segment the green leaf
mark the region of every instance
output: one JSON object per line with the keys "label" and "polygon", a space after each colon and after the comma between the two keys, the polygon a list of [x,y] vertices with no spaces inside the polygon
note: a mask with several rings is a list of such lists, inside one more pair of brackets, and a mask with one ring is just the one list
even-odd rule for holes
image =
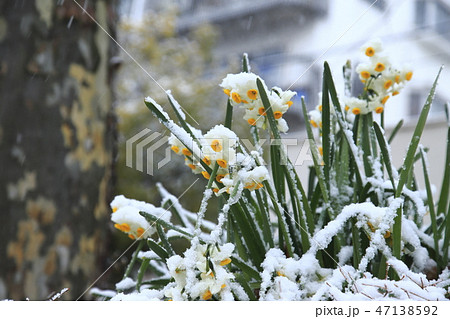
{"label": "green leaf", "polygon": [[265,112],[266,112],[270,127],[274,137],[276,140],[281,141],[281,138],[274,115],[273,111],[264,86],[259,78],[257,78],[256,83],[257,83],[258,91],[260,95],[264,108]]}
{"label": "green leaf", "polygon": [[149,213],[141,211],[140,214],[141,215],[152,225],[155,223],[159,224],[165,228],[171,229],[176,231],[188,237],[188,238],[192,238],[194,236],[193,235],[184,230],[165,221]]}
{"label": "green leaf", "polygon": [[246,274],[250,277],[253,278],[258,281],[261,281],[260,273],[257,270],[250,266],[246,263],[242,261],[241,261],[234,257],[235,258],[231,258],[232,262],[232,264],[239,268],[242,272]]}
{"label": "green leaf", "polygon": [[391,144],[391,143],[402,126],[403,126],[404,121],[403,119],[399,121],[393,130],[388,140],[388,143]]}
{"label": "green leaf", "polygon": [[245,276],[241,274],[237,274],[236,276],[236,280],[242,287],[247,294],[251,302],[252,301],[256,301],[257,299],[252,288],[249,286],[248,281],[245,277]]}
{"label": "green leaf", "polygon": [[393,187],[394,190],[395,186],[393,174],[391,159],[391,155],[387,146],[386,140],[378,123],[373,121],[373,125],[378,142],[382,154],[382,158],[385,164],[386,169],[388,173],[388,175]]}
{"label": "green leaf", "polygon": [[160,224],[156,224],[157,232],[163,246],[170,256],[176,255],[175,254],[175,253],[166,235],[166,234]]}
{"label": "green leaf", "polygon": [[[149,101],[145,101],[146,106],[150,109],[150,110],[160,121],[175,137],[177,137],[190,152],[193,153],[192,147],[191,145],[187,145],[183,143],[184,138],[180,135],[178,131],[173,129],[174,124],[172,120],[165,115],[160,111],[160,106]],[[211,168],[207,165],[201,159],[197,159],[202,166],[204,170],[206,170],[210,175],[211,173]],[[196,138],[193,140],[198,142]],[[191,134],[192,136],[192,131]]]}
{"label": "green leaf", "polygon": [[306,126],[308,138],[311,145],[311,151],[313,158],[314,166],[320,189],[321,190],[323,199],[325,203],[329,203],[328,190],[326,186],[327,183],[322,168],[320,161],[320,157],[317,145],[315,142],[313,133],[311,125],[308,120],[308,116],[304,99],[302,97],[302,103],[303,115],[305,119]]}
{"label": "green leaf", "polygon": [[[328,87],[326,78],[324,76],[323,80],[322,99],[322,136],[323,158],[324,163],[323,167],[325,182],[325,186],[329,187],[330,183],[330,149],[331,145],[330,136],[331,129],[330,110],[330,105]],[[326,191],[329,191],[328,187]]]}
{"label": "green leaf", "polygon": [[[439,266],[440,262],[439,257],[439,235],[437,227],[436,215],[434,207],[433,195],[429,178],[426,155],[424,150],[420,147],[420,151],[422,159],[422,164],[427,195],[428,206],[430,214],[432,230],[434,242],[435,258]],[[444,266],[446,265],[441,265]]]}
{"label": "green leaf", "polygon": [[[437,84],[442,68],[441,67],[431,89],[425,104],[422,110],[410,143],[407,152],[405,160],[402,167],[403,168],[400,174],[399,181],[395,193],[395,197],[399,197],[401,195],[403,188],[409,177],[414,161],[415,153],[425,126],[426,121],[434,96]],[[393,234],[393,255],[399,259],[401,255],[401,234],[402,212],[402,206],[397,210],[397,214],[394,219]]]}
{"label": "green leaf", "polygon": [[186,121],[181,114],[179,108],[174,105],[177,103],[172,95],[168,94],[168,99],[170,104],[180,123],[182,127],[192,138],[199,146],[201,146],[200,143],[197,138],[193,133]]}
{"label": "green leaf", "polygon": [[145,274],[145,272],[149,265],[150,261],[150,260],[146,258],[144,258],[139,269],[138,274],[136,286],[137,290],[140,291],[140,286],[141,288],[143,278]]}
{"label": "green leaf", "polygon": [[447,148],[445,164],[443,180],[442,182],[440,195],[437,208],[437,215],[444,214],[447,207],[447,204],[449,200],[450,186],[450,125],[447,132]]}
{"label": "green leaf", "polygon": [[242,71],[246,73],[248,73],[250,69],[248,56],[245,52],[243,55],[242,62]]}
{"label": "green leaf", "polygon": [[227,107],[225,121],[225,127],[229,129],[231,129],[232,124],[233,108],[232,104],[231,103],[229,98],[227,102]]}
{"label": "green leaf", "polygon": [[413,164],[415,154],[422,134],[425,126],[426,121],[434,96],[439,77],[442,70],[442,67],[441,67],[431,89],[425,104],[422,110],[417,124],[407,151],[406,157],[403,164],[403,168],[400,175],[399,180],[396,191],[396,197],[399,197],[406,182],[408,176]]}
{"label": "green leaf", "polygon": [[147,243],[150,249],[156,254],[165,262],[169,257],[169,253],[163,248],[150,238],[148,238],[147,241]]}

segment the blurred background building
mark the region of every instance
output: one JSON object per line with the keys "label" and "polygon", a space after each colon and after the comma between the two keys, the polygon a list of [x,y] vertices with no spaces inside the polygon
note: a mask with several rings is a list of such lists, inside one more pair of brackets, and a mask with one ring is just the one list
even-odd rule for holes
{"label": "blurred background building", "polygon": [[[403,129],[393,143],[394,161],[399,166],[406,151],[415,123],[440,66],[450,63],[450,1],[446,0],[279,0],[187,0],[153,1],[135,0],[122,3],[122,10],[125,20],[138,24],[142,22],[148,12],[162,12],[170,8],[179,10],[175,28],[180,38],[201,24],[210,24],[218,30],[218,38],[212,52],[219,62],[217,69],[226,69],[230,61],[238,61],[244,52],[248,53],[254,71],[263,77],[270,86],[275,85],[297,91],[299,97],[304,95],[309,108],[316,107],[321,86],[321,74],[324,61],[328,61],[333,71],[338,90],[343,93],[342,67],[349,58],[354,68],[362,58],[358,48],[370,39],[381,38],[386,51],[397,65],[411,64],[414,71],[414,78],[400,94],[387,103],[385,118],[387,130],[392,129],[402,118],[405,123]],[[450,73],[443,71],[422,143],[430,148],[431,179],[439,189],[442,177],[438,175],[445,162],[446,125],[444,110],[446,101],[450,100]],[[304,139],[303,121],[299,102],[296,107],[286,114],[290,129],[289,137]],[[353,91],[361,90],[361,85],[357,76],[353,76]],[[300,149],[291,146],[290,153],[294,158]],[[306,167],[298,167],[301,172]]]}

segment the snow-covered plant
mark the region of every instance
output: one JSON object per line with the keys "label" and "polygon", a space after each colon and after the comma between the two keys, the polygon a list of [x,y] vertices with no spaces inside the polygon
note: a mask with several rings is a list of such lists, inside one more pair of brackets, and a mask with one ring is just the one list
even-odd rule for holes
{"label": "snow-covered plant", "polygon": [[[395,96],[413,75],[409,68],[398,69],[391,65],[387,56],[383,56],[381,42],[373,41],[363,46],[362,51],[369,59],[368,63],[361,64],[355,69],[364,84],[364,92],[358,97],[350,96],[351,68],[349,62],[344,68],[346,91],[342,102],[338,97],[328,64],[324,65],[321,104],[309,114],[302,98],[302,106],[314,164],[311,168],[308,186],[304,187],[282,144],[280,133],[288,130],[283,114],[293,105],[291,99],[295,93],[275,87],[270,90],[259,76],[249,72],[248,59],[244,56],[242,73],[228,75],[220,85],[228,96],[227,112],[224,125],[217,125],[204,134],[189,124],[178,103],[168,94],[170,104],[177,117],[178,124],[149,96],[145,101],[146,105],[171,133],[169,144],[173,152],[184,157],[186,165],[195,173],[209,180],[197,213],[188,211],[161,185],[157,185],[163,201],[160,207],[119,196],[111,203],[113,225],[136,241],[137,247],[122,279],[116,286],[116,292],[92,291],[97,295],[114,300],[388,300],[396,299],[435,300],[449,299],[450,291],[449,253],[450,231],[449,192],[450,168],[450,145],[448,149],[441,192],[438,200],[434,201],[428,176],[426,152],[419,144],[437,84],[436,80],[423,108],[402,166],[398,169],[392,165],[390,144],[401,124],[386,139],[383,128],[384,110],[388,97]],[[263,148],[248,152],[232,129],[233,110],[237,106],[245,109],[244,119],[249,125],[256,146],[261,133],[271,139],[269,168],[263,167]],[[221,199],[216,222],[206,221],[204,217],[213,194]],[[420,191],[412,168],[419,159],[422,163],[425,177],[425,192]],[[187,241],[187,249],[182,251],[172,243],[179,239]],[[423,222],[428,213],[430,222]]]}

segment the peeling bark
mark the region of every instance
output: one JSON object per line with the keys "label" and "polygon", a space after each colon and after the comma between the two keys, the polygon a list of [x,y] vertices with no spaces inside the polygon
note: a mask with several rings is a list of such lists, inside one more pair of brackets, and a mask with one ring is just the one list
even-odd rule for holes
{"label": "peeling bark", "polygon": [[[76,299],[106,267],[104,263],[107,240],[108,203],[111,193],[112,161],[114,157],[116,120],[113,111],[110,84],[114,71],[109,62],[112,54],[116,50],[110,38],[72,1],[0,1],[0,214],[2,221],[0,225],[0,298],[41,300],[67,286],[71,290],[63,296],[67,299]],[[114,37],[115,1],[91,1],[86,2],[85,9]]]}

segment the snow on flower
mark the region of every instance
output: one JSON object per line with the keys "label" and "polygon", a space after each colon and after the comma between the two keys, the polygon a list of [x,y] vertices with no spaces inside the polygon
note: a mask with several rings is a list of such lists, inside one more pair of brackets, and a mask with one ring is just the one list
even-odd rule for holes
{"label": "snow on flower", "polygon": [[284,91],[278,87],[274,87],[269,91],[263,80],[255,74],[242,72],[238,74],[229,74],[225,77],[220,85],[223,89],[224,93],[228,95],[232,106],[238,106],[245,109],[244,120],[252,126],[265,129],[268,125],[267,112],[262,102],[259,91],[255,80],[260,79],[268,96],[269,101],[274,117],[276,121],[278,130],[286,133],[288,129],[287,122],[282,118],[284,114],[293,104],[291,100],[297,93],[290,90]]}
{"label": "snow on flower", "polygon": [[110,205],[112,209],[111,221],[113,221],[115,228],[127,234],[132,239],[143,239],[147,238],[156,232],[156,228],[151,226],[148,222],[139,212],[145,212],[153,215],[166,221],[170,221],[171,213],[163,208],[158,208],[151,204],[142,201],[138,201],[133,199],[129,199],[122,195],[119,195],[114,198]]}
{"label": "snow on flower", "polygon": [[[194,255],[195,259],[195,268],[196,274],[195,281],[188,293],[190,299],[209,300],[218,295],[230,290],[230,282],[234,279],[234,275],[227,270],[226,266],[231,263],[231,255],[234,249],[234,245],[230,243],[221,246],[210,244],[200,244],[196,246],[196,250]],[[165,290],[165,296],[173,300],[185,300],[183,295],[187,280],[187,274],[186,269],[188,261],[186,255],[184,258],[178,255],[174,255],[167,260],[167,266],[172,277],[175,283],[168,285]]]}
{"label": "snow on flower", "polygon": [[395,68],[391,63],[388,57],[382,54],[383,48],[380,40],[372,40],[362,46],[361,50],[368,58],[369,62],[361,63],[356,67],[356,71],[360,79],[364,84],[364,91],[360,97],[356,98],[348,97],[346,103],[346,109],[350,112],[356,115],[361,114],[366,114],[371,112],[382,113],[386,103],[391,97],[399,94],[407,81],[411,80],[413,72],[408,66],[401,69]]}

